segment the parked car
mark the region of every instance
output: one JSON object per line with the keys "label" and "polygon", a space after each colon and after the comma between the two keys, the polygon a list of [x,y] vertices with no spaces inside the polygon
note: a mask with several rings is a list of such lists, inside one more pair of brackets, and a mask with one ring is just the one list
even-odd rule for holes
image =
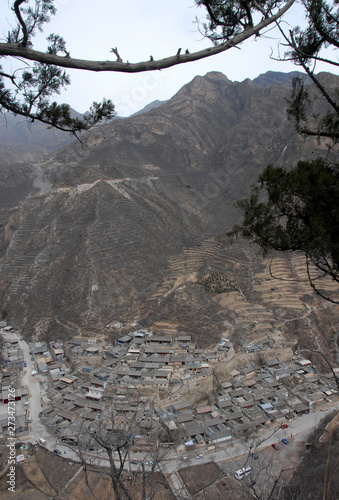
{"label": "parked car", "polygon": [[196,455],[196,457],[194,458],[198,459],[202,459],[204,455],[200,453],[201,454]]}
{"label": "parked car", "polygon": [[290,444],[288,443],[290,442],[286,440],[288,439],[283,438],[282,440],[281,438],[282,443],[284,443],[286,445]]}
{"label": "parked car", "polygon": [[31,359],[32,363],[34,360],[34,358],[32,356]]}
{"label": "parked car", "polygon": [[139,460],[133,459],[129,461],[131,462],[129,463],[134,464],[138,464],[139,462]]}
{"label": "parked car", "polygon": [[27,363],[25,361],[24,363],[24,367],[27,367]]}
{"label": "parked car", "polygon": [[145,465],[146,465],[150,466],[154,464],[155,463],[151,460],[147,461],[146,460]]}
{"label": "parked car", "polygon": [[251,453],[251,457],[255,460],[259,459],[258,458],[258,454],[254,453]]}
{"label": "parked car", "polygon": [[183,456],[182,459],[183,460],[185,461],[189,459],[188,458],[187,456]]}
{"label": "parked car", "polygon": [[54,449],[54,453],[58,454],[56,455],[61,455],[61,451],[57,449]]}
{"label": "parked car", "polygon": [[279,450],[279,446],[278,445],[274,443],[275,444],[270,445],[276,450]]}
{"label": "parked car", "polygon": [[281,429],[285,429],[289,427],[288,426],[287,424],[281,424]]}

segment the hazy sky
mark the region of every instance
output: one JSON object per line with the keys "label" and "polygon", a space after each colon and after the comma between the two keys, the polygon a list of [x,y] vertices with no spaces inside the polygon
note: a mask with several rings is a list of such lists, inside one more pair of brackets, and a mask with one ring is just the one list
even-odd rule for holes
{"label": "hazy sky", "polygon": [[[151,54],[155,60],[175,54],[180,46],[183,53],[187,47],[191,52],[202,49],[212,44],[202,37],[195,22],[196,15],[201,18],[205,11],[198,11],[192,0],[129,0],[125,2],[113,0],[56,0],[57,14],[47,26],[44,34],[39,36],[36,48],[43,48],[39,44],[51,32],[57,33],[65,38],[71,56],[82,59],[105,60],[115,60],[115,55],[109,52],[112,47],[117,47],[123,60],[133,62],[148,60]],[[192,80],[196,75],[203,75],[210,71],[220,71],[233,81],[242,81],[247,78],[253,79],[260,74],[270,70],[288,72],[297,69],[292,64],[274,61],[270,58],[272,48],[277,56],[277,41],[278,33],[270,30],[265,37],[247,41],[238,48],[234,48],[223,53],[200,61],[183,64],[165,70],[135,74],[111,73],[93,73],[81,71],[69,71],[72,83],[59,101],[68,103],[79,112],[84,112],[94,100],[99,101],[104,97],[112,99],[120,116],[127,116],[139,110],[151,101],[169,99],[185,84]],[[288,18],[295,24],[302,22],[300,7],[295,6]],[[3,25],[2,32],[6,34],[8,27]]]}

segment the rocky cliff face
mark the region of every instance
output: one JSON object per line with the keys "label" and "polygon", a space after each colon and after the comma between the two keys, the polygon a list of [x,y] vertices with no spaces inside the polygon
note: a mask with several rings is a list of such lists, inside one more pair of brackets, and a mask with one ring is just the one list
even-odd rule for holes
{"label": "rocky cliff face", "polygon": [[[172,311],[183,329],[189,328],[200,308],[206,316],[218,314],[218,304],[194,286],[180,305],[174,296],[183,283],[192,283],[212,271],[225,271],[228,243],[222,236],[239,217],[233,207],[234,201],[247,194],[249,185],[255,181],[259,172],[269,163],[284,166],[293,165],[296,159],[311,157],[315,144],[296,135],[291,122],[287,120],[285,99],[289,92],[288,84],[258,85],[248,80],[235,84],[220,73],[208,73],[182,88],[170,101],[147,113],[114,121],[87,134],[82,143],[74,142],[35,165],[23,164],[18,168],[0,166],[0,182],[2,218],[0,305],[12,322],[23,328],[28,336],[61,336],[83,331],[100,331],[116,322],[160,320]],[[250,250],[245,265],[241,258],[233,268],[233,279],[242,280],[244,290],[251,290],[247,271],[249,263],[259,269],[262,263]],[[196,305],[186,317],[182,310],[184,302]],[[220,324],[228,318],[220,315]],[[244,251],[238,246],[238,257]]]}

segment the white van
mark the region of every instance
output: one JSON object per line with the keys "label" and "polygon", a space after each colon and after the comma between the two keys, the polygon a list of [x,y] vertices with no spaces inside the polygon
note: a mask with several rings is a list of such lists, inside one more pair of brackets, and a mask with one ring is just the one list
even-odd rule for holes
{"label": "white van", "polygon": [[47,443],[45,439],[41,437],[39,440],[39,443],[44,446],[46,446]]}
{"label": "white van", "polygon": [[251,473],[251,467],[248,467],[240,469],[239,470],[235,472],[235,478],[238,480],[240,480],[247,476]]}

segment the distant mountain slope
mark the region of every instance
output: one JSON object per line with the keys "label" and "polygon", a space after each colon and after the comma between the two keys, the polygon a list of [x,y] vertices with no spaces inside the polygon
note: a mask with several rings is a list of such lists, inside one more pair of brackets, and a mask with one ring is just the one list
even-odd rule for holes
{"label": "distant mountain slope", "polygon": [[[37,121],[30,124],[22,117],[14,115],[10,113],[0,113],[0,163],[29,162],[35,162],[39,161],[46,155],[71,143],[76,139],[68,133],[56,129],[50,128]],[[161,105],[167,101],[154,101],[146,106],[134,115],[145,113]],[[73,115],[81,117],[76,111],[72,110]],[[115,119],[121,119],[119,116]]]}
{"label": "distant mountain slope", "polygon": [[[6,151],[11,155],[14,154],[16,158],[15,162],[38,161],[44,156],[56,150],[61,148],[74,141],[74,137],[69,134],[55,129],[51,129],[39,122],[35,122],[30,124],[22,117],[14,115],[10,113],[0,113],[0,162],[8,162]],[[270,71],[253,80],[253,83],[264,86],[275,84],[287,85],[294,76],[301,73],[295,72],[286,74]],[[147,105],[142,109],[131,116],[135,116],[145,113],[168,102],[156,100]],[[80,114],[73,110],[73,114],[80,117]]]}
{"label": "distant mountain slope", "polygon": [[[67,133],[55,129],[51,129],[39,122],[35,122],[30,124],[21,116],[16,116],[11,113],[0,113],[0,162],[4,161],[5,156],[1,154],[1,148],[5,148],[15,154],[18,160],[23,162],[28,161],[38,161],[45,155],[74,141],[74,137]],[[73,110],[73,114],[77,116],[82,116]]]}
{"label": "distant mountain slope", "polygon": [[307,75],[297,71],[287,73],[279,72],[269,71],[265,73],[258,76],[257,78],[253,79],[253,83],[263,86],[280,85],[290,85],[294,77],[300,76],[303,78],[308,79]]}
{"label": "distant mountain slope", "polygon": [[167,102],[168,101],[164,101],[156,100],[148,104],[143,108],[132,115],[130,116],[134,116],[145,113],[149,111],[158,107]]}
{"label": "distant mountain slope", "polygon": [[[213,72],[195,78],[166,103],[148,112],[99,127],[84,136],[82,143],[74,142],[55,152],[36,166],[26,166],[27,185],[32,187],[29,197],[23,190],[13,204],[8,198],[6,213],[10,217],[4,225],[0,266],[0,307],[7,311],[9,318],[25,329],[26,335],[63,336],[82,330],[99,331],[116,321],[150,320],[176,312],[183,330],[192,328],[192,321],[199,318],[199,310],[204,311],[206,333],[212,317],[219,332],[226,317],[220,313],[218,304],[196,287],[191,294],[176,295],[185,282],[193,283],[211,270],[219,268],[227,250],[223,235],[239,217],[233,207],[234,201],[246,195],[250,184],[255,181],[259,172],[269,163],[284,166],[294,164],[297,158],[311,158],[316,147],[312,139],[306,140],[297,135],[286,113],[286,97],[289,92],[289,85],[262,86],[247,80],[241,83],[229,81],[222,73]],[[242,250],[237,246],[238,263],[233,266],[237,271],[234,275],[247,295],[253,289],[253,275],[262,265],[262,260],[247,251],[245,260],[241,260]],[[211,239],[222,242],[223,248],[206,243]],[[194,307],[189,315],[185,315],[185,304]],[[6,178],[0,176],[0,189],[6,185]],[[11,174],[15,186],[15,173],[7,170],[7,178]],[[21,196],[22,202],[15,208]]]}

